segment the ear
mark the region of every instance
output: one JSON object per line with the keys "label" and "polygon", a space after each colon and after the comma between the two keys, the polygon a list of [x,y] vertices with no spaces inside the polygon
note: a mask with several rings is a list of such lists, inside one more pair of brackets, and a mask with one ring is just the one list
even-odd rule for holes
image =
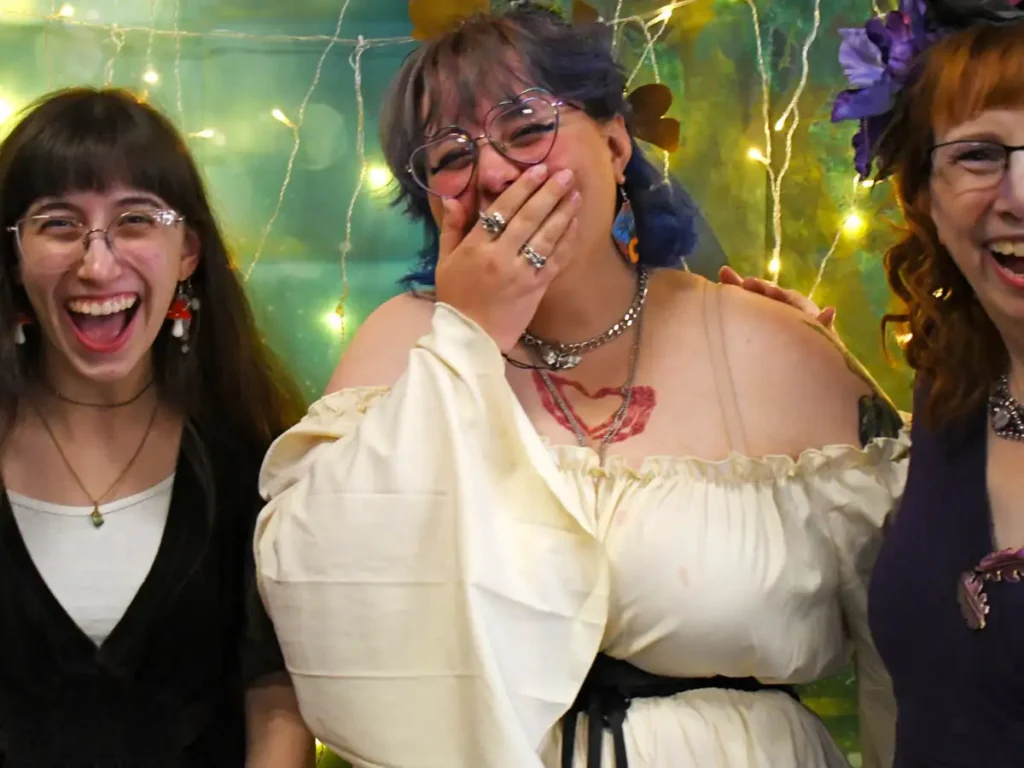
{"label": "ear", "polygon": [[625,169],[632,155],[633,148],[631,138],[625,124],[624,116],[618,115],[604,123],[602,127],[610,153],[616,181],[621,184],[624,180]]}
{"label": "ear", "polygon": [[201,252],[201,244],[198,236],[192,229],[186,229],[179,267],[178,281],[180,282],[190,278],[198,266]]}

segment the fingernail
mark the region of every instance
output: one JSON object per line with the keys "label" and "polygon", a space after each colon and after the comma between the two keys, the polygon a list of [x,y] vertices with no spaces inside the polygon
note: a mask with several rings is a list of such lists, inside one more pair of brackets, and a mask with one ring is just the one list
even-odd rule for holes
{"label": "fingernail", "polygon": [[573,171],[569,169],[565,169],[558,172],[555,176],[555,180],[559,183],[567,187],[573,178]]}
{"label": "fingernail", "polygon": [[544,164],[540,164],[530,168],[528,172],[531,178],[539,180],[545,178],[548,173],[548,167]]}
{"label": "fingernail", "polygon": [[571,204],[575,205],[578,204],[581,198],[580,191],[576,190],[571,193],[570,200]]}

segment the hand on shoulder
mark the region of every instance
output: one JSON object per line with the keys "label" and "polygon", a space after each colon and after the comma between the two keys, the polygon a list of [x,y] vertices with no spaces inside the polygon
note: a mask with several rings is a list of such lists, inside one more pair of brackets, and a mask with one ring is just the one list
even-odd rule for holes
{"label": "hand on shoulder", "polygon": [[433,294],[407,292],[394,297],[380,306],[363,322],[341,358],[326,388],[326,394],[347,388],[358,387],[391,386],[402,376],[406,369],[410,352],[421,338],[430,332],[435,305]]}

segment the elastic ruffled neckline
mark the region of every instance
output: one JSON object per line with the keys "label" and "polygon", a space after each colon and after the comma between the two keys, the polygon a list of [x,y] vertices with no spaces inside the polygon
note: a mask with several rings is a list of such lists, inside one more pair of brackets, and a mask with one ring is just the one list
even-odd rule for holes
{"label": "elastic ruffled neckline", "polygon": [[546,438],[542,438],[560,471],[605,476],[625,476],[634,479],[649,480],[655,477],[678,477],[723,484],[770,482],[799,477],[811,477],[859,468],[868,468],[902,459],[908,454],[910,446],[909,430],[905,428],[897,438],[877,438],[865,447],[840,444],[806,449],[796,458],[786,455],[773,455],[753,457],[734,452],[720,460],[664,455],[648,456],[636,470],[621,456],[612,454],[607,457],[602,468],[596,453],[592,449],[573,445],[554,445]]}

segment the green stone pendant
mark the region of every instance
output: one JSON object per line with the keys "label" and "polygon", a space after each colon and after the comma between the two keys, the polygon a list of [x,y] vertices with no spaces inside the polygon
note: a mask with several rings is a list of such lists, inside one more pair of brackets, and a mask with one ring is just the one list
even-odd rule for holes
{"label": "green stone pendant", "polygon": [[91,521],[96,528],[101,527],[105,521],[101,512],[100,513],[99,505],[95,504],[93,510],[90,516]]}

